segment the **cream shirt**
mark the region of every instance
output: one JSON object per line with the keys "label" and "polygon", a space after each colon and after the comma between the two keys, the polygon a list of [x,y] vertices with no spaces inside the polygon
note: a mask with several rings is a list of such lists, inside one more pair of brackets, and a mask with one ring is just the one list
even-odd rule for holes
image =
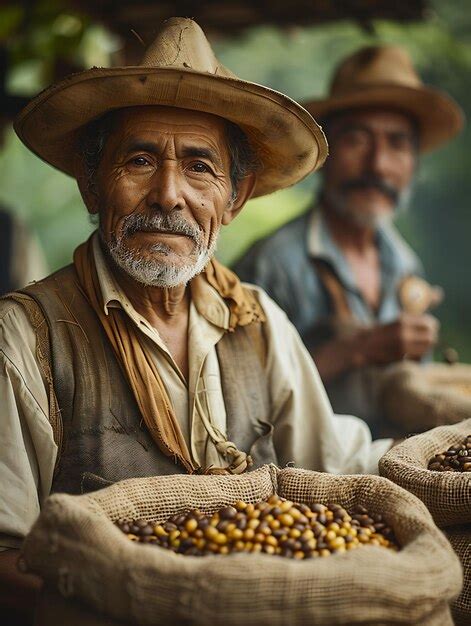
{"label": "cream shirt", "polygon": [[[391,446],[391,440],[379,440],[373,443],[366,423],[352,416],[334,416],[315,366],[294,328],[282,310],[260,289],[254,287],[266,315],[266,333],[268,342],[267,375],[273,409],[274,443],[280,465],[291,463],[299,467],[334,473],[376,473],[379,457]],[[17,547],[35,520],[45,499],[50,494],[57,451],[48,417],[48,399],[45,386],[35,357],[36,343],[34,333],[21,305],[4,299],[0,304],[0,415],[2,426],[0,444],[0,547]],[[194,459],[199,465],[228,465],[218,455],[195,405],[195,394],[201,393],[208,419],[224,434],[226,429],[226,417],[216,345],[228,327],[229,311],[224,301],[210,285],[201,300],[191,302],[188,334],[189,376],[186,382],[158,333],[134,308],[109,271],[95,237],[94,250],[98,275],[106,313],[109,307],[122,307],[139,330],[146,338]]]}

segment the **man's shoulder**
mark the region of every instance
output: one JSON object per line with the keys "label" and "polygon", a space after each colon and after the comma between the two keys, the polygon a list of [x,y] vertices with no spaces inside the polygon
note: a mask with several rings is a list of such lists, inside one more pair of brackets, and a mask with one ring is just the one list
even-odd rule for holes
{"label": "man's shoulder", "polygon": [[389,249],[395,257],[394,264],[400,273],[409,274],[423,274],[423,265],[418,255],[407,242],[397,228],[392,224],[387,224],[382,227],[381,232],[384,241]]}
{"label": "man's shoulder", "polygon": [[65,287],[68,277],[73,275],[73,266],[70,265],[60,269],[41,280],[30,283],[22,288],[4,295],[0,297],[0,323],[4,329],[6,327],[13,331],[21,332],[26,320],[30,320],[27,314],[28,304],[32,301],[36,301],[36,296],[47,294],[47,297],[54,298],[54,294],[58,294],[58,285],[62,290]]}
{"label": "man's shoulder", "polygon": [[269,235],[254,243],[242,257],[238,260],[234,266],[236,274],[248,267],[252,268],[268,261],[271,265],[276,262],[280,263],[286,258],[301,254],[307,255],[307,247],[303,243],[306,239],[306,232],[308,215],[304,213],[284,225]]}

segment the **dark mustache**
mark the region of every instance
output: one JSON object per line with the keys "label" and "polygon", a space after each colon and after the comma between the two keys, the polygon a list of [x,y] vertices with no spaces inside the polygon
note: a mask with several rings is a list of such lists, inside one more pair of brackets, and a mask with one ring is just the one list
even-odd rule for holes
{"label": "dark mustache", "polygon": [[359,190],[369,188],[374,188],[381,192],[388,197],[395,203],[398,203],[400,192],[394,186],[383,179],[375,176],[365,176],[347,181],[341,185],[342,192],[347,192],[353,190]]}
{"label": "dark mustache", "polygon": [[181,234],[192,239],[198,244],[202,241],[202,230],[199,228],[189,223],[177,213],[170,213],[156,212],[152,215],[140,214],[131,214],[124,219],[122,232],[124,237],[130,236],[140,231],[149,232],[155,231],[166,232],[174,234]]}

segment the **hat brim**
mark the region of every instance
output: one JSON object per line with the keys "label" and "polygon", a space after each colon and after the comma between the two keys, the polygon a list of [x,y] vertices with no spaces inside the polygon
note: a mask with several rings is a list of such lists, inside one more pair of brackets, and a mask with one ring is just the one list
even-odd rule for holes
{"label": "hat brim", "polygon": [[463,111],[454,100],[442,92],[434,88],[424,86],[420,87],[410,87],[395,85],[383,85],[385,86],[360,87],[354,92],[340,96],[306,102],[302,104],[316,119],[321,121],[330,115],[339,112],[354,109],[380,106],[396,109],[413,117],[419,125],[419,144],[421,152],[427,152],[437,148],[450,140],[462,130],[465,119]]}
{"label": "hat brim", "polygon": [[218,115],[240,126],[246,134],[262,165],[257,180],[253,196],[261,196],[295,184],[323,164],[328,152],[326,139],[321,129],[307,111],[292,99],[271,89],[246,81],[188,70],[136,66],[120,68],[97,68],[76,74],[49,88],[34,98],[20,114],[14,124],[16,132],[25,145],[42,159],[67,174],[75,176],[77,169],[77,144],[81,131],[86,124],[111,110],[136,106],[157,105],[170,106]]}

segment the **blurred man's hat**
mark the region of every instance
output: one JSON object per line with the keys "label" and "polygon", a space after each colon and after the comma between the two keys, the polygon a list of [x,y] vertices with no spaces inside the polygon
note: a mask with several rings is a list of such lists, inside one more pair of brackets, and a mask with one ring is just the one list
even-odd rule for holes
{"label": "blurred man's hat", "polygon": [[394,46],[372,46],[361,49],[345,59],[335,72],[328,97],[321,100],[312,100],[302,104],[317,120],[324,120],[333,114],[353,109],[371,107],[385,107],[396,109],[412,116],[418,124],[420,140],[420,150],[424,152],[429,151],[448,141],[462,129],[464,124],[464,115],[458,104],[450,97],[437,89],[424,85],[413,67],[411,59],[404,49]]}
{"label": "blurred man's hat", "polygon": [[21,140],[36,154],[57,168],[73,176],[76,172],[77,145],[81,131],[85,125],[112,110],[145,105],[162,105],[214,114],[237,124],[246,134],[262,165],[257,180],[254,196],[260,196],[294,184],[322,165],[327,155],[327,143],[321,129],[307,112],[295,101],[280,93],[260,85],[241,80],[218,61],[201,28],[192,19],[172,18],[163,24],[162,28],[146,51],[140,65],[109,68],[94,68],[71,76],[45,90],[30,102],[16,120],[15,129]]}

